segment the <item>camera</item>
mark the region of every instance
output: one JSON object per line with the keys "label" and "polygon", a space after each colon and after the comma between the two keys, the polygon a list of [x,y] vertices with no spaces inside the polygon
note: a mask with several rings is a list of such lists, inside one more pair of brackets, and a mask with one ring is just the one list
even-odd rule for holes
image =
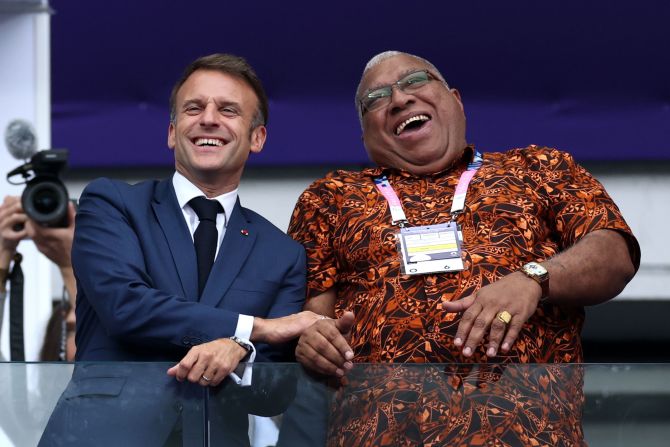
{"label": "camera", "polygon": [[53,149],[38,152],[26,163],[7,173],[7,180],[12,184],[20,184],[9,179],[20,174],[25,180],[26,187],[23,192],[21,201],[24,212],[31,219],[41,225],[51,227],[68,227],[68,209],[69,199],[67,189],[58,176],[67,164],[68,153],[67,149]]}

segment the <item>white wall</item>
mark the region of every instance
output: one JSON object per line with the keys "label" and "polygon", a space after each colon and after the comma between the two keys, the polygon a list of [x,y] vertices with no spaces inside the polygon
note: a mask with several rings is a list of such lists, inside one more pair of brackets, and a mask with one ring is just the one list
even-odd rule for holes
{"label": "white wall", "polygon": [[[12,10],[0,8],[0,131],[4,137],[4,129],[11,120],[19,118],[32,122],[36,129],[39,147],[48,148],[51,142],[50,127],[50,116],[49,15],[47,11],[25,13],[21,13],[18,6]],[[49,261],[38,253],[31,241],[23,241],[18,248],[24,257],[23,270],[26,279],[24,305],[25,351],[27,360],[37,360],[42,342],[45,325],[51,311],[51,285],[50,281],[51,269]],[[0,357],[9,358],[8,327],[8,310],[6,306],[0,339]],[[4,178],[7,171],[21,163],[7,153],[2,143],[3,148],[0,152],[0,173]],[[0,199],[8,194],[19,195],[24,188],[9,185],[3,178],[0,182]]]}
{"label": "white wall", "polygon": [[670,217],[670,172],[664,173],[601,174],[597,176],[618,205],[640,243],[642,256],[640,270],[618,299],[657,299],[670,300],[670,233],[667,228]]}

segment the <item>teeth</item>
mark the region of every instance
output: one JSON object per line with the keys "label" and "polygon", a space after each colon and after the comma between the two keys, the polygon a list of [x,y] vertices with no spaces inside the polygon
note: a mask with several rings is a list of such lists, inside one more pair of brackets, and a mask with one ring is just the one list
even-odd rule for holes
{"label": "teeth", "polygon": [[223,146],[223,142],[222,141],[218,139],[206,138],[200,138],[195,141],[196,146]]}
{"label": "teeth", "polygon": [[403,122],[396,128],[395,133],[397,135],[398,135],[404,130],[406,126],[412,122],[417,121],[427,121],[431,118],[425,115],[418,115],[409,118]]}

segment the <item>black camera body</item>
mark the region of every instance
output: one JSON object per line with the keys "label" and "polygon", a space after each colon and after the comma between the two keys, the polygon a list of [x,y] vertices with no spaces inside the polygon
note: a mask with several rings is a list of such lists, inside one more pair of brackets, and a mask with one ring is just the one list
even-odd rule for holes
{"label": "black camera body", "polygon": [[19,174],[24,177],[26,186],[22,195],[22,206],[24,211],[29,218],[41,225],[51,227],[68,227],[68,210],[69,198],[67,190],[60,178],[60,174],[67,164],[68,153],[67,149],[52,149],[38,152],[26,163],[18,167],[7,174],[7,179],[11,182],[10,178]]}

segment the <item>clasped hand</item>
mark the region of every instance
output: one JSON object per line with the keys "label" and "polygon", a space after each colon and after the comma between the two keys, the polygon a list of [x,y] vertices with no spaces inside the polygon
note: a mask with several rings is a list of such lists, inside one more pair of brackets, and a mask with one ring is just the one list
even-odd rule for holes
{"label": "clasped hand", "polygon": [[247,350],[242,347],[236,342],[226,337],[192,347],[180,362],[168,369],[167,374],[181,381],[187,380],[193,383],[198,383],[204,386],[217,386],[235,369],[247,354]]}
{"label": "clasped hand", "polygon": [[306,329],[300,338],[296,350],[296,358],[303,366],[318,373],[331,376],[335,375],[341,377],[354,366],[352,362],[354,355],[348,342],[355,315],[351,312],[346,312],[338,319],[321,319]]}
{"label": "clasped hand", "polygon": [[[180,381],[186,380],[206,386],[217,386],[235,369],[246,355],[247,351],[236,342],[227,338],[222,338],[192,347],[183,359],[166,372]],[[263,342],[273,344],[285,343],[296,338],[323,317],[310,311],[303,311],[290,315],[272,319],[254,318],[254,324],[251,339],[256,342]]]}

